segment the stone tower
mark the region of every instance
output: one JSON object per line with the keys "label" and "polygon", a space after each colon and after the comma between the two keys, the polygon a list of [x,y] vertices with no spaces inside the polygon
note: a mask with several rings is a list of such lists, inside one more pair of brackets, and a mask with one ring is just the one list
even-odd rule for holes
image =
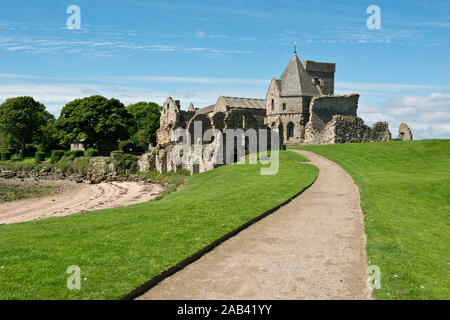
{"label": "stone tower", "polygon": [[318,62],[307,60],[302,62],[302,64],[308,74],[312,78],[313,84],[317,87],[321,94],[326,95],[334,95],[334,81],[335,67],[335,63],[328,63]]}
{"label": "stone tower", "polygon": [[273,129],[278,130],[281,142],[287,144],[296,144],[304,142],[305,130],[305,126],[309,119],[309,107],[312,97],[322,95],[322,91],[319,83],[314,84],[314,79],[309,75],[304,66],[300,61],[295,51],[292,57],[279,79],[273,78],[266,96],[266,106],[267,124]]}

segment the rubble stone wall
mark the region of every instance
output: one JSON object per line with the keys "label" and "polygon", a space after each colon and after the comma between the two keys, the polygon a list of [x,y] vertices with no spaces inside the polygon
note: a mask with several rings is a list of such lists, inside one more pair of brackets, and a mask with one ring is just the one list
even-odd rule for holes
{"label": "rubble stone wall", "polygon": [[315,134],[310,144],[325,144],[348,143],[380,141],[391,141],[391,134],[389,130],[387,122],[377,122],[372,127],[366,126],[361,118],[354,116],[349,116],[335,115],[332,120],[328,123],[323,130]]}

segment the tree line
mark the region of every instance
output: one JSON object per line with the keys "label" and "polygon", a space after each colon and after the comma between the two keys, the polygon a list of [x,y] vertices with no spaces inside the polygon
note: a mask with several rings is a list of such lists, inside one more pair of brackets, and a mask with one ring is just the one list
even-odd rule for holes
{"label": "tree line", "polygon": [[47,153],[56,149],[69,149],[71,143],[82,142],[85,148],[94,148],[102,152],[118,149],[118,143],[146,147],[151,143],[156,145],[156,131],[159,127],[159,121],[162,107],[153,102],[140,102],[126,106],[118,100],[113,98],[109,99],[99,95],[88,97],[74,100],[66,104],[62,109],[58,118],[49,113],[43,104],[27,96],[10,98],[0,105],[0,150],[4,150],[24,158],[28,147],[33,147],[38,151]]}

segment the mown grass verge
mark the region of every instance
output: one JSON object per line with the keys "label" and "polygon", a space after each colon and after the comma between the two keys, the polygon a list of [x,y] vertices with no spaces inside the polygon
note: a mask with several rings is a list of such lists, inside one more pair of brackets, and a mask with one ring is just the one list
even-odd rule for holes
{"label": "mown grass verge", "polygon": [[[269,176],[260,175],[261,165],[227,165],[205,173],[188,177],[182,190],[167,195],[163,199],[121,208],[110,209],[57,218],[53,218],[17,224],[0,226],[0,299],[117,299],[162,271],[197,252],[215,240],[292,197],[312,183],[317,175],[317,167],[296,162],[303,160],[299,155],[287,151],[280,153],[280,167],[277,175]],[[80,290],[69,290],[66,285],[67,276],[66,269],[72,265],[80,266],[82,281]]]}
{"label": "mown grass verge", "polygon": [[381,290],[373,290],[373,296],[379,299],[450,299],[450,293],[450,177],[450,140],[424,140],[418,141],[364,143],[319,146],[299,147],[320,154],[337,163],[350,174],[360,189],[362,209],[365,215],[365,229],[367,236],[367,251],[369,264],[378,265],[381,270]]}

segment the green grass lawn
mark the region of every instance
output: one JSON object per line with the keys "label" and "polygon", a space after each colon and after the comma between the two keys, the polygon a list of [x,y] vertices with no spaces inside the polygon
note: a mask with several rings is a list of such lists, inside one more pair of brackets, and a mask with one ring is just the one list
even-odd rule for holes
{"label": "green grass lawn", "polygon": [[[127,207],[90,212],[76,215],[17,224],[0,226],[0,299],[111,299],[118,298],[162,271],[198,251],[215,240],[255,217],[285,201],[312,183],[317,175],[317,168],[307,164],[299,164],[301,157],[289,151],[280,152],[280,168],[278,174],[271,176],[260,176],[260,165],[227,165],[212,171],[189,177],[183,190],[168,195],[162,199]],[[80,266],[82,279],[81,290],[69,290],[66,286],[66,269],[72,265]]]}
{"label": "green grass lawn", "polygon": [[337,163],[351,175],[360,189],[362,209],[365,214],[365,228],[368,240],[367,249],[369,264],[378,265],[382,274],[380,290],[375,289],[372,295],[378,299],[450,299],[450,144],[450,140],[424,140],[418,141],[365,143],[300,147],[320,154]]}

